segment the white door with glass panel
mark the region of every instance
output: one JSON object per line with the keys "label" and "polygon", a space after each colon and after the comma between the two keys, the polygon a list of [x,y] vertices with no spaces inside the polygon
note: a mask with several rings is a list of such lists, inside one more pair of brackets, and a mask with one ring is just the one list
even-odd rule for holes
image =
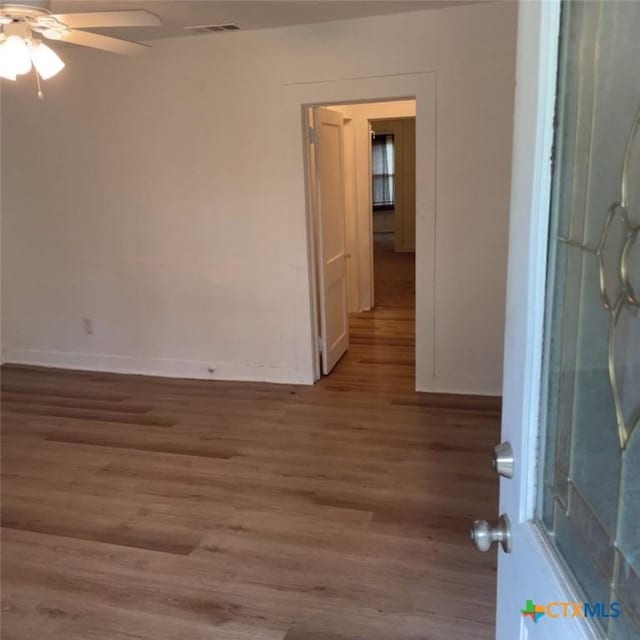
{"label": "white door with glass panel", "polygon": [[518,52],[502,432],[503,445],[497,451],[495,461],[500,477],[500,521],[474,524],[476,545],[486,548],[493,539],[505,547],[499,551],[497,637],[502,640],[640,639],[640,292],[640,2],[520,2]]}

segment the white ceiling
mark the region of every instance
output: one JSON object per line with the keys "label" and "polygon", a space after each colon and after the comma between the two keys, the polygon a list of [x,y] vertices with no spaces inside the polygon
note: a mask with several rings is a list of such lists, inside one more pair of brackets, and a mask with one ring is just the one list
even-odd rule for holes
{"label": "white ceiling", "polygon": [[317,23],[370,16],[375,16],[429,9],[438,9],[457,4],[469,4],[474,0],[373,0],[291,0],[287,1],[203,0],[52,0],[50,8],[53,13],[131,9],[146,9],[160,17],[163,22],[163,27],[91,30],[121,38],[143,41],[187,35],[191,37],[218,37],[229,34],[209,34],[195,36],[184,29],[188,26],[234,23],[244,30]]}

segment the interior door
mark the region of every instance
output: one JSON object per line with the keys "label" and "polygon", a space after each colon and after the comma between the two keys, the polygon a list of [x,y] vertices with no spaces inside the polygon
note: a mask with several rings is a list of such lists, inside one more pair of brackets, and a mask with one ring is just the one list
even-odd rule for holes
{"label": "interior door", "polygon": [[478,545],[484,548],[492,541],[502,542],[498,564],[497,637],[501,640],[570,640],[587,638],[640,639],[640,404],[640,56],[640,3],[606,2],[520,3],[505,356],[502,439],[512,447],[501,446],[494,459],[500,478],[500,512],[507,517],[492,528],[478,522],[472,531]]}
{"label": "interior door", "polygon": [[313,141],[316,167],[317,213],[319,314],[321,339],[320,343],[323,374],[328,374],[348,348],[349,340],[347,289],[345,198],[344,174],[343,117],[341,113],[323,108],[314,108],[314,134]]}

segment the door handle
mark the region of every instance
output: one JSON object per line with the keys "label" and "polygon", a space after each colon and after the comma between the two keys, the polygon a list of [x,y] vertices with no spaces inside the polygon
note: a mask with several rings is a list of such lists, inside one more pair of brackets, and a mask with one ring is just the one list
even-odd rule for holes
{"label": "door handle", "polygon": [[513,477],[514,471],[514,457],[512,448],[509,442],[504,442],[495,446],[492,455],[492,465],[498,475],[509,479]]}
{"label": "door handle", "polygon": [[511,553],[512,541],[510,520],[506,514],[502,514],[496,526],[492,527],[484,520],[476,520],[473,525],[470,531],[470,536],[478,551],[487,552],[494,542],[500,543],[505,553]]}

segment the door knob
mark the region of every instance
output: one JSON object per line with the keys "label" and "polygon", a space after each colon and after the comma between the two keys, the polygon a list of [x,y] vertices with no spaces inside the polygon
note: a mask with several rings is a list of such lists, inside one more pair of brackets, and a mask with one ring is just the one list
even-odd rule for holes
{"label": "door knob", "polygon": [[498,523],[495,527],[491,527],[485,520],[476,520],[473,525],[470,531],[470,536],[478,550],[484,552],[488,550],[494,542],[500,543],[505,553],[510,553],[512,544],[511,535],[511,528],[509,519],[506,514],[502,514],[499,519]]}
{"label": "door knob", "polygon": [[512,478],[514,471],[514,458],[512,448],[509,442],[505,442],[495,446],[492,456],[492,465],[498,475],[508,478]]}

